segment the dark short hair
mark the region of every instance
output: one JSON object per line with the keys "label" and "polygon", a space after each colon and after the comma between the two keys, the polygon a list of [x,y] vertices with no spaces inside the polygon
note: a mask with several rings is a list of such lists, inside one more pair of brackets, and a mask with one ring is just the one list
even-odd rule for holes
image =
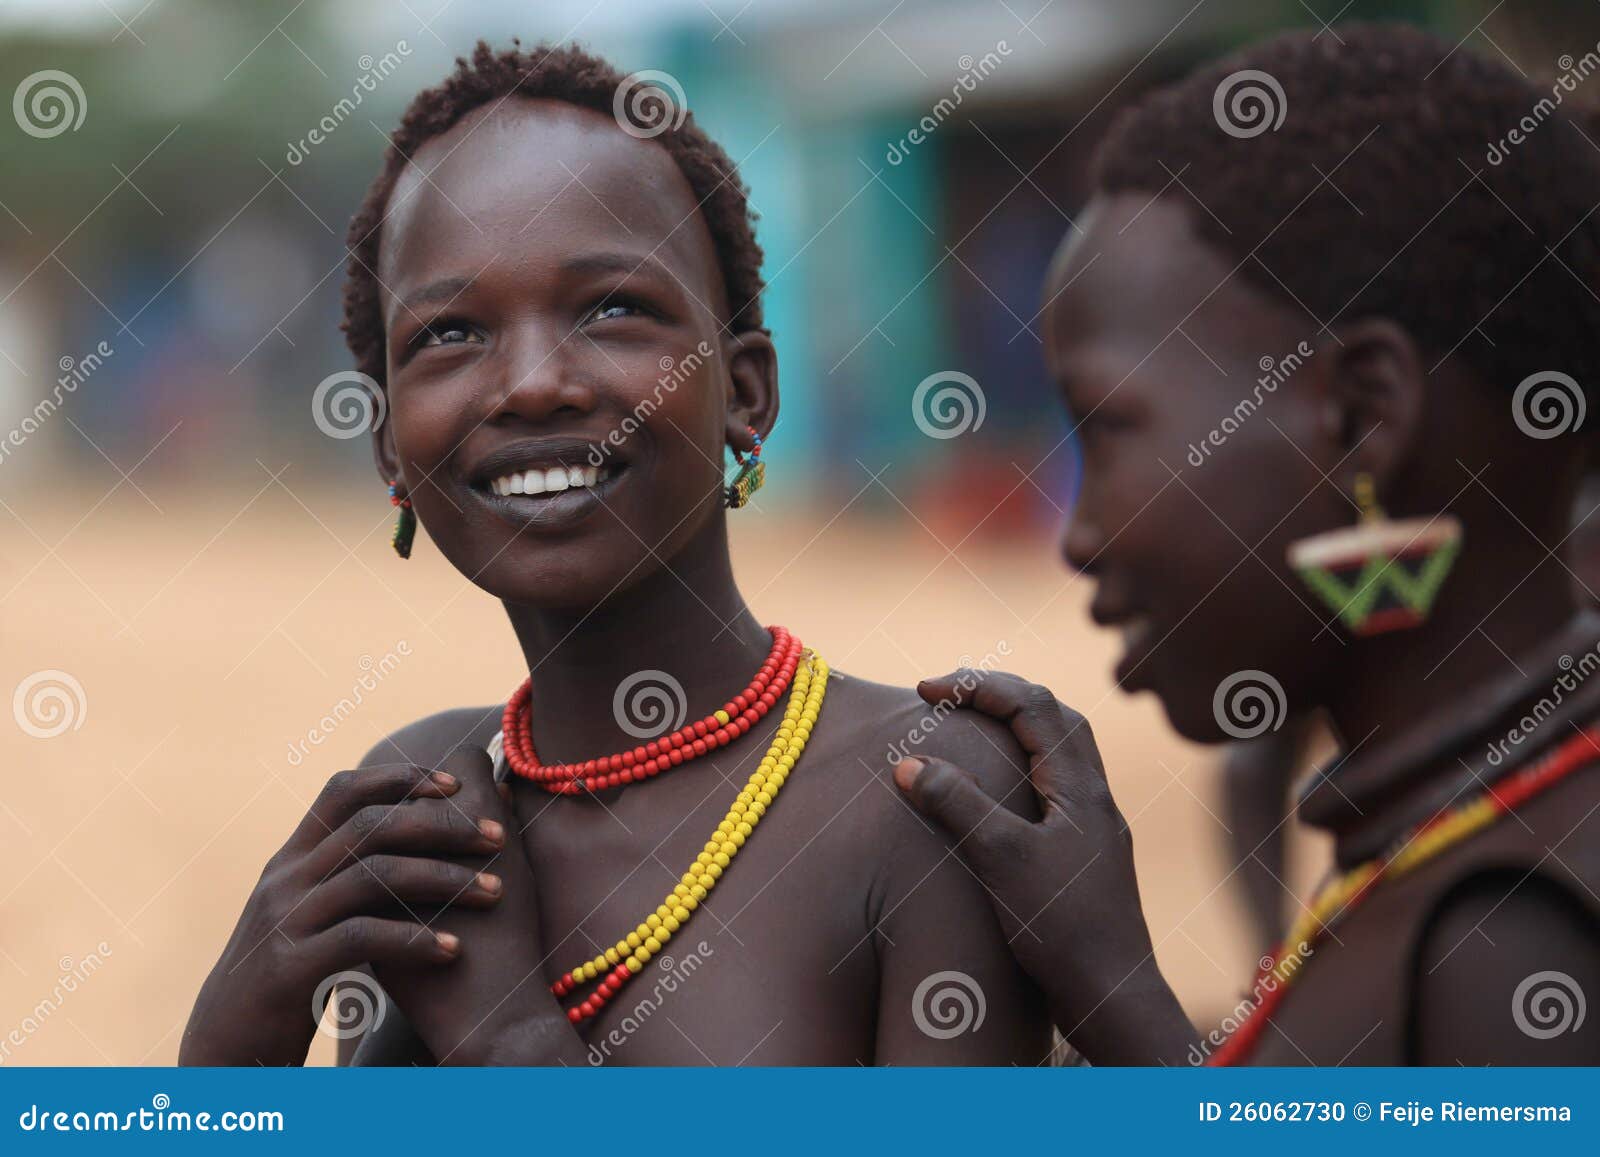
{"label": "dark short hair", "polygon": [[[346,242],[350,254],[344,288],[342,330],[359,370],[382,384],[385,379],[385,342],[376,267],[387,202],[402,171],[424,142],[447,131],[470,111],[513,95],[555,100],[613,115],[618,92],[629,80],[608,62],[573,45],[541,45],[525,52],[517,40],[510,49],[497,52],[480,40],[470,60],[458,57],[456,71],[439,85],[420,92],[407,107],[377,174],[350,224]],[[667,150],[691,187],[713,240],[729,306],[728,327],[735,332],[762,328],[762,252],[756,240],[747,191],[727,153],[704,133],[688,110],[673,110],[668,124],[642,123],[653,139]]]}
{"label": "dark short hair", "polygon": [[[1243,264],[1240,273],[1264,290],[1315,315],[1319,325],[1381,315],[1403,325],[1433,362],[1453,352],[1485,380],[1509,389],[1535,371],[1556,370],[1577,378],[1592,408],[1600,381],[1600,212],[1600,154],[1589,134],[1590,120],[1552,84],[1536,85],[1502,64],[1408,26],[1341,25],[1319,34],[1296,32],[1261,41],[1144,97],[1117,119],[1096,154],[1097,189],[1195,198],[1191,220],[1204,239]],[[1252,82],[1268,96],[1253,112],[1284,119],[1274,130],[1231,103]],[[1281,101],[1259,77],[1235,77],[1246,69],[1265,74],[1281,89]]]}

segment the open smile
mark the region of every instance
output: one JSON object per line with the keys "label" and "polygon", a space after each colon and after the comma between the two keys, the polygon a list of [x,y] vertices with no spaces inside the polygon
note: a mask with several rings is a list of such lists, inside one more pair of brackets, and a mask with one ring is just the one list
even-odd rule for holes
{"label": "open smile", "polygon": [[595,455],[590,443],[565,440],[517,444],[489,456],[472,475],[471,490],[497,517],[518,527],[561,528],[574,525],[608,503],[611,495],[628,472],[627,463],[613,459],[600,466],[592,465]]}

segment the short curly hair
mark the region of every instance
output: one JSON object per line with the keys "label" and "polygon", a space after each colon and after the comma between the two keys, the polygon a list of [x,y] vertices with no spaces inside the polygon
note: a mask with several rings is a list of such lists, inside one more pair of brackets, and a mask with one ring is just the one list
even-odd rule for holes
{"label": "short curly hair", "polygon": [[[1593,404],[1600,381],[1600,304],[1594,283],[1600,273],[1600,155],[1583,135],[1592,117],[1500,64],[1403,25],[1351,24],[1322,33],[1296,32],[1261,41],[1143,98],[1122,113],[1098,148],[1094,177],[1097,190],[1194,197],[1193,225],[1208,242],[1242,263],[1241,273],[1260,288],[1315,315],[1319,325],[1382,315],[1403,325],[1435,363],[1454,351],[1479,377],[1508,389],[1535,371],[1554,369],[1575,376]],[[1252,111],[1243,95],[1251,84],[1263,96]]]}
{"label": "short curly hair", "polygon": [[[399,176],[420,147],[477,108],[514,95],[555,100],[613,115],[620,88],[626,93],[627,78],[606,61],[574,45],[542,44],[528,52],[514,39],[512,48],[498,52],[480,40],[470,59],[458,58],[455,72],[440,84],[419,93],[409,104],[385,154],[382,169],[370,185],[346,233],[349,258],[343,293],[342,332],[359,369],[381,385],[385,382],[385,339],[376,271],[383,225],[389,200]],[[692,190],[713,239],[729,305],[728,327],[736,332],[762,328],[762,251],[756,240],[747,190],[727,153],[698,126],[691,111],[673,107],[667,123],[641,122],[651,138],[667,149]],[[637,96],[629,107],[637,112]],[[662,105],[648,111],[662,114]]]}

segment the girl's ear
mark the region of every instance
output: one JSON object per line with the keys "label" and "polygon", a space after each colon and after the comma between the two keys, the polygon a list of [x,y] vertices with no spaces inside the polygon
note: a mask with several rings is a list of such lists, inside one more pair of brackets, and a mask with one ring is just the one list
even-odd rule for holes
{"label": "girl's ear", "polygon": [[730,443],[745,452],[751,448],[747,427],[753,427],[764,440],[776,422],[779,403],[776,350],[770,336],[764,330],[749,330],[728,337],[724,342],[723,355],[728,364],[727,435]]}
{"label": "girl's ear", "polygon": [[391,481],[399,483],[401,492],[406,492],[406,487],[400,475],[400,460],[392,435],[393,422],[387,411],[387,396],[385,392],[380,394],[382,421],[372,432],[371,436],[375,462],[381,477],[386,485]]}
{"label": "girl's ear", "polygon": [[1426,369],[1415,341],[1403,327],[1379,317],[1338,328],[1337,339],[1318,351],[1325,360],[1321,381],[1324,433],[1333,440],[1342,463],[1337,481],[1342,483],[1362,472],[1369,474],[1383,492],[1385,484],[1402,471],[1417,451],[1428,386]]}

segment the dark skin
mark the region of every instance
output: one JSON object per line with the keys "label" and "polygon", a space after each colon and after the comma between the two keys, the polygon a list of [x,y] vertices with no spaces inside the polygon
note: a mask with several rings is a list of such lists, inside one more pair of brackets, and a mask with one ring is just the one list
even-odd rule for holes
{"label": "dark skin", "polygon": [[[736,695],[767,656],[771,638],[745,604],[732,575],[721,492],[725,449],[750,450],[748,427],[770,432],[778,411],[775,350],[764,332],[727,333],[728,306],[713,244],[690,188],[663,147],[624,134],[609,116],[555,102],[514,98],[477,111],[417,151],[391,199],[380,261],[388,351],[388,416],[375,437],[379,471],[408,494],[431,541],[466,577],[502,601],[534,681],[533,744],[547,763],[630,747],[612,708],[618,685],[640,670],[670,673],[695,719]],[[340,967],[370,963],[396,1009],[367,1040],[343,1042],[341,1058],[359,1063],[593,1063],[648,1064],[1039,1064],[1049,1052],[1049,1023],[1039,996],[1013,961],[979,882],[889,782],[882,756],[929,712],[915,693],[835,675],[803,760],[729,872],[660,955],[698,965],[651,1013],[632,1015],[664,968],[656,961],[583,1029],[572,1027],[547,985],[633,927],[669,892],[771,743],[781,712],[770,713],[737,741],[646,783],[557,798],[522,780],[497,793],[481,748],[499,728],[499,705],[443,712],[402,729],[370,752],[354,782],[442,766],[460,779],[453,803],[505,826],[505,846],[474,851],[416,838],[409,851],[433,873],[486,871],[500,878],[499,899],[478,908],[432,901],[397,919],[457,938],[451,958],[383,958],[350,936]],[[299,969],[272,1006],[258,1009],[223,960],[191,1022],[185,1061],[299,1063],[309,1036],[305,1006],[327,960]],[[966,712],[942,722],[939,733],[998,795],[1017,784],[1023,759],[1005,727]],[[985,995],[982,1026],[944,1039],[925,1033],[913,1015],[913,993],[931,973],[963,971]],[[509,472],[557,460],[582,465],[602,445],[611,478],[556,499],[500,498],[488,483]],[[273,916],[293,902],[266,881],[252,904]],[[660,386],[668,360],[686,371],[670,389]],[[390,805],[396,818],[421,804]]]}
{"label": "dark skin", "polygon": [[[1583,462],[1575,446],[1508,436],[1507,399],[1448,356],[1435,368],[1402,327],[1385,318],[1340,318],[1333,339],[1297,310],[1234,273],[1236,262],[1199,238],[1181,199],[1128,194],[1094,198],[1078,235],[1059,252],[1046,291],[1046,356],[1084,445],[1084,487],[1062,547],[1068,564],[1095,579],[1094,619],[1127,628],[1130,644],[1115,673],[1124,691],[1152,690],[1179,733],[1205,743],[1227,738],[1213,714],[1213,689],[1233,671],[1268,670],[1283,684],[1291,712],[1322,709],[1346,747],[1377,731],[1402,732],[1427,710],[1452,701],[1560,631],[1578,609],[1569,572],[1543,546],[1563,540]],[[960,848],[1006,906],[1033,913],[1043,945],[1018,956],[1051,996],[1060,1027],[1092,1062],[1179,1063],[1195,1037],[1153,970],[1130,863],[1098,762],[1083,748],[1085,725],[1042,690],[1008,677],[988,680],[973,704],[1033,736],[1032,783],[1046,805],[1040,825],[986,817],[981,793],[953,760],[901,767],[896,777],[920,806],[966,837]],[[1464,887],[1435,913],[1421,947],[1415,991],[1414,1051],[1422,1063],[1570,1063],[1504,1019],[1468,1014],[1507,993],[1506,977],[1562,968],[1585,986],[1600,984],[1600,941],[1570,903],[1540,887],[1515,888]],[[1354,476],[1367,471],[1391,517],[1424,516],[1449,508],[1462,519],[1468,546],[1423,627],[1357,642],[1339,637],[1286,566],[1288,543],[1352,522]],[[1304,338],[1317,353],[1198,469],[1184,462],[1188,447],[1205,439],[1257,378],[1257,358],[1287,354]],[[1476,927],[1492,936],[1494,951],[1456,951]],[[1079,871],[1110,875],[1093,888],[1056,890]],[[1123,998],[1130,986],[1158,993],[1141,1004]],[[1024,874],[1007,868],[1019,854],[1034,866]],[[1575,1034],[1557,1048],[1593,1049]],[[1073,990],[1055,990],[1051,977],[1069,978]],[[1085,986],[1103,977],[1098,1004]]]}

